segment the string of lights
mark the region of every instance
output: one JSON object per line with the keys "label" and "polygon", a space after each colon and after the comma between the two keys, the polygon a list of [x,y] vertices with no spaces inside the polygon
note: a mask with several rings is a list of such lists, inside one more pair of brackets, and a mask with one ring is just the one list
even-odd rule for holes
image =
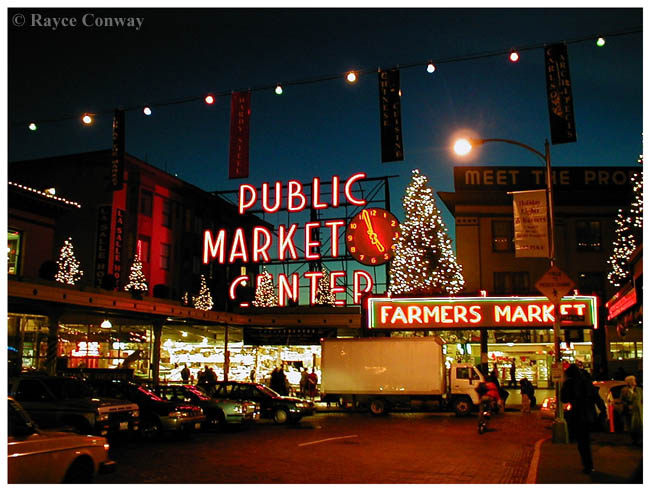
{"label": "string of lights", "polygon": [[[191,103],[203,100],[205,104],[210,105],[214,104],[218,98],[227,97],[236,92],[260,92],[272,90],[278,95],[282,95],[287,87],[320,83],[339,79],[343,79],[352,84],[357,82],[360,76],[377,73],[378,68],[366,68],[347,71],[343,74],[339,73],[289,81],[282,81],[241,89],[231,89],[218,91],[198,96],[190,96],[178,99],[144,104],[117,107],[125,112],[136,111],[142,111],[145,116],[151,116],[154,108]],[[509,62],[516,63],[521,59],[521,53],[542,48],[554,43],[546,43],[533,44],[517,48],[511,48],[436,59],[430,59],[426,61],[394,65],[385,69],[406,69],[424,67],[429,74],[433,74],[438,66],[451,63],[464,62],[507,55]],[[96,118],[103,115],[114,115],[115,107],[93,113],[84,112],[81,116],[69,114],[45,119],[16,121],[9,123],[12,127],[25,126],[32,131],[36,131],[40,125],[78,119],[85,125],[92,125]],[[592,35],[569,40],[561,41],[567,45],[593,41],[597,47],[605,46],[607,38],[637,34],[643,32],[642,27],[637,27],[630,30]]]}

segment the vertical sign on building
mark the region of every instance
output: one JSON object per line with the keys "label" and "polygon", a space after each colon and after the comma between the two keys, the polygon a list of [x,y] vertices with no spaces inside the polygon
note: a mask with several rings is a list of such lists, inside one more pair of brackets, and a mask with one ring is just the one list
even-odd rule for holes
{"label": "vertical sign on building", "polygon": [[404,153],[402,141],[401,107],[400,96],[401,96],[399,70],[397,69],[392,69],[388,70],[379,70],[378,74],[379,90],[380,120],[381,140],[382,162],[402,161],[404,158]]}
{"label": "vertical sign on building", "polygon": [[123,110],[115,110],[113,122],[112,143],[111,168],[111,186],[113,190],[121,190],[124,182],[124,167],[125,145],[125,116]]}
{"label": "vertical sign on building", "polygon": [[120,284],[121,270],[122,263],[121,258],[124,230],[124,210],[116,209],[115,233],[113,247],[113,272],[116,282],[116,286],[119,289]]}
{"label": "vertical sign on building", "polygon": [[246,178],[249,176],[249,143],[251,91],[247,92],[233,92],[231,99],[230,147],[229,150],[229,179]]}
{"label": "vertical sign on building", "polygon": [[577,137],[575,125],[571,83],[568,60],[568,53],[566,43],[545,46],[545,59],[546,81],[548,103],[551,133],[551,140],[553,144],[576,142]]}
{"label": "vertical sign on building", "polygon": [[103,205],[98,207],[97,226],[96,248],[95,263],[95,286],[100,288],[105,277],[108,272],[108,264],[109,252],[111,212],[112,208],[110,205]]}
{"label": "vertical sign on building", "polygon": [[549,257],[548,221],[547,202],[546,190],[534,190],[530,191],[512,192],[513,198],[514,230],[515,257]]}

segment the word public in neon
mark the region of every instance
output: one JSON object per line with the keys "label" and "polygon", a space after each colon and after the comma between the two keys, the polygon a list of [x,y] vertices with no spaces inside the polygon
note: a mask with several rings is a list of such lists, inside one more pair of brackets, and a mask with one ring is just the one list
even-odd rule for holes
{"label": "word public in neon", "polygon": [[[382,298],[374,297],[368,299],[367,310],[368,329],[434,329],[500,327],[552,326],[556,315],[554,305],[545,297],[469,297],[447,298]],[[590,296],[563,297],[559,307],[561,326],[580,326],[597,328],[596,297]]]}

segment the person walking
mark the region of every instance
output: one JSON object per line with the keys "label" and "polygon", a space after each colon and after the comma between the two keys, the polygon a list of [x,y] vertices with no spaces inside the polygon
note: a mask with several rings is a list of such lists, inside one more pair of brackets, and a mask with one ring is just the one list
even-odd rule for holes
{"label": "person walking", "polygon": [[511,361],[510,370],[509,368],[510,378],[509,387],[517,388],[516,373],[516,366],[514,357]]}
{"label": "person walking", "polygon": [[190,376],[190,371],[186,364],[184,364],[184,368],[182,369],[180,373],[183,383],[186,384],[189,382]]}
{"label": "person walking", "polygon": [[312,370],[308,377],[308,381],[309,385],[308,384],[309,392],[309,396],[312,400],[315,398],[317,391],[318,377],[316,373],[315,374],[315,369],[316,368],[312,367]]}
{"label": "person walking", "polygon": [[560,393],[560,399],[562,403],[570,403],[570,408],[564,413],[567,422],[570,441],[576,441],[583,468],[583,473],[589,474],[594,471],[590,437],[590,428],[596,420],[596,402],[594,396],[593,384],[584,376],[577,364],[570,364],[565,371],[565,378]]}
{"label": "person walking", "polygon": [[631,375],[624,378],[627,385],[621,390],[621,398],[624,408],[625,428],[630,432],[634,445],[640,445],[642,437],[642,390],[637,385],[635,375]]}
{"label": "person walking", "polygon": [[306,397],[308,393],[309,381],[309,375],[307,367],[303,367],[302,369],[300,381],[299,383],[300,397]]}

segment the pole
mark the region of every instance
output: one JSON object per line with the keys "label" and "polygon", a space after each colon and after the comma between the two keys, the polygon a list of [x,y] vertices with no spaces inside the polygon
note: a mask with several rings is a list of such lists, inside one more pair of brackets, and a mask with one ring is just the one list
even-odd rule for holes
{"label": "pole", "polygon": [[[548,140],[546,140],[544,157],[546,166],[547,196],[549,220],[550,264],[551,268],[555,265],[556,259],[555,228],[554,223],[553,192],[552,194],[553,186],[551,168],[550,148]],[[560,399],[560,395],[562,382],[561,379],[555,384],[555,393],[556,405],[555,418],[552,427],[552,443],[568,443],[567,425],[563,415],[563,405]],[[561,366],[560,341],[560,309],[559,302],[554,302],[554,319],[553,326],[554,348],[554,360],[557,367]]]}

